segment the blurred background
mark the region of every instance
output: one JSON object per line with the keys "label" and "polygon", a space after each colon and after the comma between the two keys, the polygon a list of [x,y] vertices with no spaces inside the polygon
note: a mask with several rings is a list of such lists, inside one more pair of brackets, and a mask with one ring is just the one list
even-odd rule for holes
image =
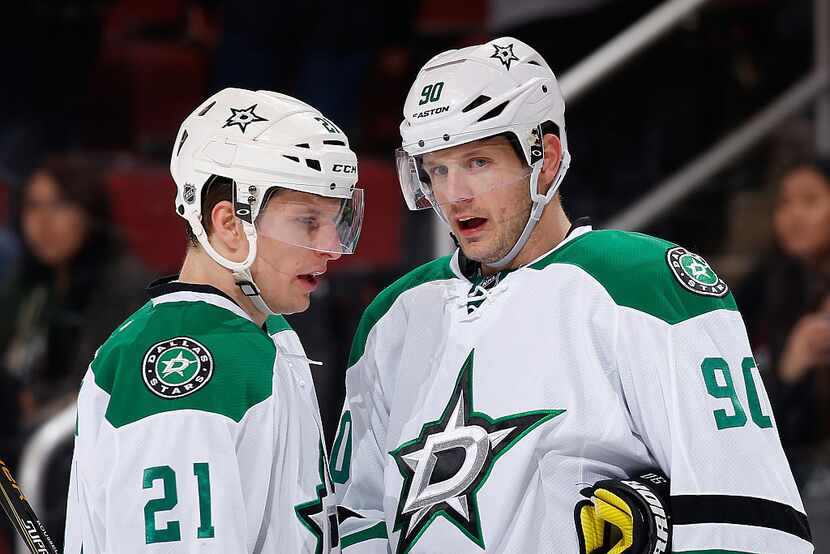
{"label": "blurred background", "polygon": [[[366,220],[357,253],[333,263],[308,312],[289,317],[312,359],[325,362],[314,374],[328,441],[332,439],[343,398],[343,378],[350,341],[362,310],[379,290],[400,275],[444,251],[447,236],[427,212],[408,213],[401,199],[393,164],[404,97],[420,66],[436,53],[509,34],[538,48],[560,78],[567,104],[566,117],[573,162],[561,190],[570,217],[591,216],[595,226],[634,229],[672,240],[706,257],[735,292],[776,417],[783,442],[808,507],[819,552],[830,552],[823,529],[830,528],[830,183],[830,8],[827,0],[364,0],[76,0],[30,0],[5,5],[6,24],[0,39],[0,305],[0,455],[9,461],[55,540],[61,543],[71,449],[72,405],[81,378],[95,350],[118,323],[147,300],[144,288],[152,278],[177,272],[185,249],[184,223],[173,211],[175,189],[168,172],[168,157],[180,121],[209,94],[227,86],[283,91],[311,103],[344,129],[359,157],[360,186],[367,190]],[[0,554],[15,551],[9,529],[0,528]]]}

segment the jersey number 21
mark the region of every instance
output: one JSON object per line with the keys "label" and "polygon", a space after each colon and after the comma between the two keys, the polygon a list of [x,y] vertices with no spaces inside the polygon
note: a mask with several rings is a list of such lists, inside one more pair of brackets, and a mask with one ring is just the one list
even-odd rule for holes
{"label": "jersey number 21", "polygon": [[[166,542],[173,542],[181,540],[181,530],[179,521],[169,521],[161,528],[156,528],[156,514],[173,509],[178,504],[178,496],[175,471],[169,465],[146,468],[143,473],[143,489],[152,489],[155,481],[163,481],[163,498],[154,499],[147,502],[144,507],[145,540],[147,544]],[[193,473],[196,479],[196,486],[199,502],[199,526],[196,534],[198,539],[208,539],[214,537],[214,529],[211,517],[211,498],[209,465],[203,462],[193,463]]]}

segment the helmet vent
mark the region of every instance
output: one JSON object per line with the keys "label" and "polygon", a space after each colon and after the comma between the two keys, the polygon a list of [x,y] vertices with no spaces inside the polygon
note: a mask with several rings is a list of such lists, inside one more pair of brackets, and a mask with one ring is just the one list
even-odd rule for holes
{"label": "helmet vent", "polygon": [[474,100],[464,108],[462,109],[462,113],[465,113],[474,109],[482,105],[491,100],[491,97],[485,95],[481,95]]}
{"label": "helmet vent", "polygon": [[506,101],[489,111],[476,121],[480,122],[496,117],[502,113],[507,106],[508,102]]}
{"label": "helmet vent", "polygon": [[283,154],[283,157],[288,159],[297,163],[300,161],[298,157],[286,155]]}
{"label": "helmet vent", "polygon": [[184,144],[188,137],[188,131],[185,129],[183,132],[179,142],[176,154],[178,157]]}
{"label": "helmet vent", "polygon": [[422,71],[426,72],[431,71],[449,66],[467,62],[464,58],[459,60],[455,60],[447,62],[426,68]]}
{"label": "helmet vent", "polygon": [[347,145],[342,141],[338,140],[324,140],[323,143],[324,145],[345,146]]}
{"label": "helmet vent", "polygon": [[295,145],[296,147],[310,149],[310,145],[307,143],[301,143]]}
{"label": "helmet vent", "polygon": [[310,159],[306,159],[306,164],[308,167],[313,169],[317,171],[321,171],[321,165],[319,161],[317,160]]}
{"label": "helmet vent", "polygon": [[527,61],[527,63],[532,65],[541,66],[541,65],[538,61],[534,60],[531,60]]}
{"label": "helmet vent", "polygon": [[216,101],[213,101],[198,113],[197,115],[201,117],[205,115],[216,103]]}

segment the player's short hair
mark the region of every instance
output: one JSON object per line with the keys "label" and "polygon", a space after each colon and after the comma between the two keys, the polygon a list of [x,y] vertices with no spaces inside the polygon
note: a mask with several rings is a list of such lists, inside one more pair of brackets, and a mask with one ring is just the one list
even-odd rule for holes
{"label": "player's short hair", "polygon": [[[208,236],[212,233],[212,221],[210,215],[213,209],[220,201],[232,201],[232,195],[233,181],[229,178],[217,175],[212,175],[202,189],[201,207],[202,219],[202,224]],[[189,222],[185,221],[185,225],[186,237],[189,245],[194,247],[199,245],[198,240]]]}
{"label": "player's short hair", "polygon": [[[496,136],[504,136],[510,143],[519,159],[526,164],[525,156],[521,146],[515,134],[511,132],[506,132]],[[548,120],[540,124],[542,135],[552,134],[559,138],[560,138],[560,131],[558,125],[552,121]]]}

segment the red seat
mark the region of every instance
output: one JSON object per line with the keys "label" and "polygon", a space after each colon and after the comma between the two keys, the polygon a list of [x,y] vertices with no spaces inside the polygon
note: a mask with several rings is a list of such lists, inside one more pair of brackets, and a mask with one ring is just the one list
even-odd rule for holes
{"label": "red seat", "polygon": [[98,70],[92,84],[92,94],[102,102],[112,103],[114,98],[118,99],[122,127],[128,127],[132,134],[127,146],[136,146],[151,150],[166,150],[172,143],[180,123],[194,107],[200,103],[207,94],[209,63],[208,52],[177,37],[184,36],[188,10],[187,3],[180,0],[120,0],[107,11],[105,18],[105,35]]}
{"label": "red seat", "polygon": [[[113,170],[107,178],[107,184],[111,197],[114,218],[129,246],[148,267],[159,272],[175,272],[182,262],[185,250],[184,220],[174,213],[175,186],[166,167],[152,165]],[[403,219],[405,207],[400,194],[394,167],[391,161],[364,158],[359,161],[360,180],[358,186],[365,190],[366,206],[362,231],[356,254],[344,256],[329,266],[334,272],[348,268],[387,269],[396,267],[401,261],[401,243]]]}
{"label": "red seat", "polygon": [[121,0],[107,8],[104,18],[104,35],[107,43],[122,41],[151,30],[171,28],[181,25],[186,15],[186,4],[180,0]]}
{"label": "red seat", "polygon": [[447,2],[443,0],[424,0],[421,4],[416,19],[415,25],[421,32],[443,34],[481,29],[486,25],[487,9],[487,2],[480,0],[469,0],[465,2]]}
{"label": "red seat", "polygon": [[137,141],[140,146],[170,145],[174,140],[180,124],[195,106],[199,105],[207,95],[208,61],[204,52],[196,47],[161,43],[149,42],[132,44],[125,49],[126,62],[133,96],[132,117]]}
{"label": "red seat", "polygon": [[401,261],[401,245],[405,206],[401,196],[393,160],[367,158],[359,156],[359,176],[358,187],[363,188],[365,192],[365,208],[364,221],[360,238],[355,254],[342,257],[330,265],[330,271],[337,271],[347,268],[357,267],[375,269],[395,268]]}
{"label": "red seat", "polygon": [[185,241],[184,220],[177,215],[174,210],[175,186],[166,166],[138,166],[125,169],[116,169],[107,177],[107,187],[110,194],[114,219],[130,249],[152,270],[161,273],[170,273],[178,271],[185,253]]}

